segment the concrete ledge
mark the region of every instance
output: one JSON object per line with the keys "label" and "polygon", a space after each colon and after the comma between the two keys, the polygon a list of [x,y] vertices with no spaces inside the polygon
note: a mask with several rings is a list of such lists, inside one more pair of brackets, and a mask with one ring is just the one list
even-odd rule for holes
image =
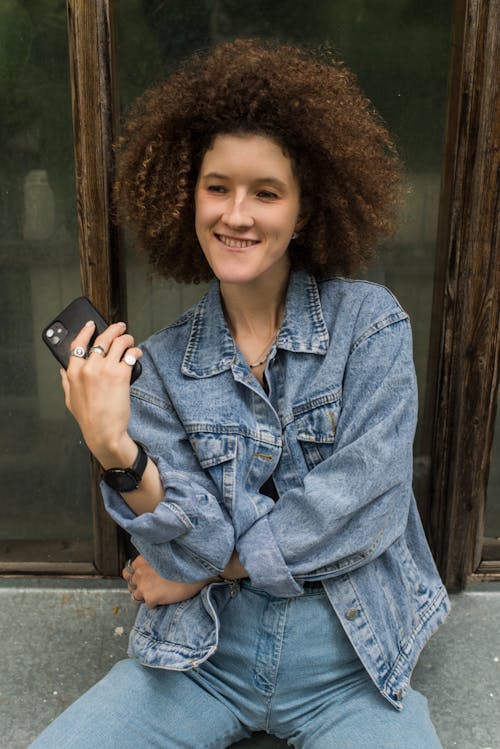
{"label": "concrete ledge", "polygon": [[[67,706],[104,674],[114,662],[125,655],[128,634],[134,619],[135,607],[120,580],[0,579],[0,749],[25,749],[38,733]],[[429,644],[414,674],[413,685],[428,696],[435,724],[445,749],[500,749],[500,585],[484,584],[452,597],[453,609],[447,622]],[[236,745],[242,749],[271,749],[286,746],[285,742],[260,734]]]}

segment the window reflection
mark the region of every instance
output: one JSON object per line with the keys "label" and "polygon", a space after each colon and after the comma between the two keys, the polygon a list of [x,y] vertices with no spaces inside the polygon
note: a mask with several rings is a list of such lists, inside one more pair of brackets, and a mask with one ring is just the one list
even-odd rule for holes
{"label": "window reflection", "polygon": [[11,1],[0,4],[0,314],[0,400],[2,417],[0,423],[0,563],[23,561],[92,560],[92,537],[89,495],[88,454],[69,415],[64,410],[57,365],[39,338],[42,326],[75,296],[81,293],[76,228],[72,133],[69,85],[66,7],[62,0]]}

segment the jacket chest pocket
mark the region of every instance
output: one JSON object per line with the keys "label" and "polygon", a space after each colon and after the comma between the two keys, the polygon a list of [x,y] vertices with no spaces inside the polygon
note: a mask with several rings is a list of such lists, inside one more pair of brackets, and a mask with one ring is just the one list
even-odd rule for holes
{"label": "jacket chest pocket", "polygon": [[232,434],[221,434],[197,431],[190,434],[189,436],[193,450],[201,466],[211,478],[217,488],[219,495],[229,510],[232,505],[234,497],[235,475],[235,460],[237,452],[237,436]]}
{"label": "jacket chest pocket", "polygon": [[308,469],[311,470],[324,460],[331,456],[334,448],[336,429],[341,407],[341,401],[340,390],[295,406],[293,410],[296,437],[300,445],[302,453]]}

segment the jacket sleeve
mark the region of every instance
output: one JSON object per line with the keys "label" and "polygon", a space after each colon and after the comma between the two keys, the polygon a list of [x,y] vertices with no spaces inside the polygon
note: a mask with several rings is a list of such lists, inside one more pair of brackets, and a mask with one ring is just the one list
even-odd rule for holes
{"label": "jacket sleeve", "polygon": [[240,558],[254,584],[277,596],[293,596],[301,592],[303,579],[332,577],[351,571],[378,556],[401,535],[406,526],[410,502],[414,501],[412,491],[412,452],[417,413],[417,395],[410,324],[406,317],[362,336],[352,346],[344,373],[342,403],[333,453],[305,476],[302,486],[284,492],[268,514],[259,519],[235,541]]}
{"label": "jacket sleeve", "polygon": [[153,512],[136,515],[119,494],[101,481],[101,490],[107,511],[115,521],[131,535],[132,543],[151,565],[165,578],[189,582],[220,574],[228,562],[234,548],[234,532],[232,523],[217,494],[216,486],[199,465],[184,429],[161,383],[149,354],[145,351],[142,360],[143,372],[140,379],[131,389],[131,416],[128,430],[131,436],[143,444],[148,455],[157,465],[165,492],[164,496]]}

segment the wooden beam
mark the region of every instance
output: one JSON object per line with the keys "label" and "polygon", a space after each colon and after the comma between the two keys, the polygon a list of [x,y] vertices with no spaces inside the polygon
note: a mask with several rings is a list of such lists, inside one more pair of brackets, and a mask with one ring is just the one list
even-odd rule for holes
{"label": "wooden beam", "polygon": [[[79,235],[80,262],[83,291],[109,321],[116,320],[124,311],[121,277],[123,272],[119,257],[119,236],[111,217],[111,194],[113,174],[113,158],[112,143],[117,132],[118,112],[118,98],[116,94],[115,53],[112,17],[112,0],[67,0],[75,156],[76,183]],[[96,567],[103,574],[118,574],[123,557],[119,532],[104,510],[98,488],[99,467],[92,458],[92,472],[94,527],[96,546]]]}
{"label": "wooden beam", "polygon": [[500,201],[499,181],[500,135],[500,0],[458,0],[457,5],[449,96],[446,150],[438,236],[437,261],[433,308],[433,318],[442,321],[438,336],[431,342],[434,358],[435,383],[429,394],[434,406],[433,463],[429,527],[431,542],[444,581],[451,590],[461,589],[480,563],[486,493],[493,439],[499,371],[500,254],[498,224]]}
{"label": "wooden beam", "polygon": [[9,576],[15,578],[34,574],[39,575],[76,576],[92,577],[99,576],[99,572],[91,563],[61,562],[52,563],[42,562],[0,562],[0,573],[3,579]]}

